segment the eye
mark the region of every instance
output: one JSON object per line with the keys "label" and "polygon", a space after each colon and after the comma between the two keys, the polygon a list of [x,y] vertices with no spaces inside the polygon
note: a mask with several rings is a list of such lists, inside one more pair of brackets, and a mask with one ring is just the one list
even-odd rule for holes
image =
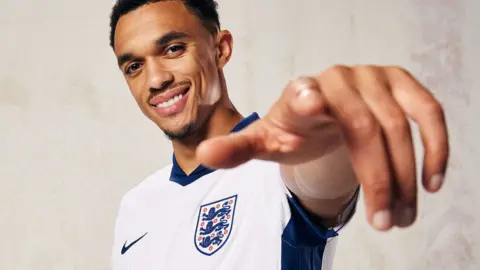
{"label": "eye", "polygon": [[125,73],[128,74],[130,74],[138,70],[141,66],[141,64],[139,63],[133,63],[129,65],[125,68]]}
{"label": "eye", "polygon": [[172,57],[180,55],[184,50],[185,52],[185,47],[184,45],[176,44],[177,45],[173,45],[167,48],[166,52],[166,56],[167,55]]}

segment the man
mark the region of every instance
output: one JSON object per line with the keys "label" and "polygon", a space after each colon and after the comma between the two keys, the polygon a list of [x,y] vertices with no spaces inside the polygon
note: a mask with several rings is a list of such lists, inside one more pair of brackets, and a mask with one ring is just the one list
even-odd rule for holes
{"label": "man", "polygon": [[166,1],[118,0],[112,11],[111,22],[111,45],[130,89],[142,112],[166,134],[173,144],[173,162],[157,172],[126,194],[122,200],[116,224],[112,264],[115,269],[330,269],[336,236],[353,214],[360,185],[364,193],[368,220],[374,228],[385,232],[395,226],[406,227],[414,222],[417,209],[416,171],[411,132],[407,118],[411,118],[419,124],[425,150],[423,185],[430,192],[437,192],[442,184],[448,157],[448,139],[442,108],[432,95],[413,77],[402,68],[374,66],[335,66],[313,77],[303,77],[289,83],[280,98],[263,118],[254,113],[245,118],[237,111],[229,98],[223,71],[232,54],[232,34],[220,28],[215,0],[174,0]]}

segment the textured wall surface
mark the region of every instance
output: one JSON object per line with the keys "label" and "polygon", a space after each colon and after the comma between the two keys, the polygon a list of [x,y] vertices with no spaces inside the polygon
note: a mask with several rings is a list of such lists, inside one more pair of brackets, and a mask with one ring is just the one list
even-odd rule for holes
{"label": "textured wall surface", "polygon": [[[170,160],[171,145],[163,136],[139,111],[124,82],[108,44],[108,17],[112,2],[93,0],[75,1],[1,0],[0,5],[0,60],[0,219],[0,269],[10,270],[45,269],[53,270],[88,269],[108,269],[113,224],[119,201],[123,193]],[[264,114],[289,80],[299,75],[318,73],[333,64],[391,64],[404,66],[428,85],[445,106],[451,137],[452,157],[444,190],[437,197],[421,192],[420,219],[412,228],[385,233],[375,232],[366,225],[362,203],[357,215],[341,237],[335,262],[335,270],[441,270],[480,270],[480,189],[478,163],[480,152],[480,80],[474,72],[480,68],[478,52],[480,45],[480,0],[412,0],[408,1],[380,0],[299,0],[249,0],[237,1],[219,0],[222,25],[231,30],[235,39],[234,56],[226,71],[231,97],[244,115],[254,111]],[[417,133],[415,135],[421,161],[422,150]]]}

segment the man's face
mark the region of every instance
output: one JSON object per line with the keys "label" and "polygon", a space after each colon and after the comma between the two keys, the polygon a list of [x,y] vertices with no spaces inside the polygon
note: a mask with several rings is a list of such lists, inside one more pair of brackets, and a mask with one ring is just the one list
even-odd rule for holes
{"label": "man's face", "polygon": [[204,27],[198,17],[194,15],[179,1],[163,1],[145,5],[121,17],[117,24],[115,35],[115,52],[121,69],[127,81],[128,85],[142,112],[155,123],[172,139],[180,139],[197,129],[206,121],[221,96],[219,73],[217,65],[217,51],[214,37]]}

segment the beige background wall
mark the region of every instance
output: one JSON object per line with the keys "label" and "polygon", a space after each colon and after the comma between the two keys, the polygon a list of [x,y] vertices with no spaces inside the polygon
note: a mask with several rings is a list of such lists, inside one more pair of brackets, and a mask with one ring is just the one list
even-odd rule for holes
{"label": "beige background wall", "polygon": [[[158,130],[140,114],[124,82],[108,44],[108,16],[113,1],[75,0],[0,0],[0,269],[11,270],[41,269],[58,270],[108,269],[114,217],[122,194],[152,172],[170,161],[171,147]],[[341,0],[337,1],[323,0],[219,0],[222,25],[233,32],[236,41],[234,57],[227,68],[227,78],[233,100],[244,115],[254,111],[264,114],[288,80],[302,74],[316,74],[332,64],[392,64],[405,66],[424,81],[445,105],[452,139],[452,161],[445,188],[438,197],[421,193],[421,217],[414,227],[385,234],[372,231],[366,224],[362,204],[351,226],[346,229],[338,248],[335,264],[337,270],[432,269],[467,270],[480,269],[480,188],[478,163],[480,151],[480,80],[476,73],[480,68],[478,53],[480,46],[480,0]]]}

